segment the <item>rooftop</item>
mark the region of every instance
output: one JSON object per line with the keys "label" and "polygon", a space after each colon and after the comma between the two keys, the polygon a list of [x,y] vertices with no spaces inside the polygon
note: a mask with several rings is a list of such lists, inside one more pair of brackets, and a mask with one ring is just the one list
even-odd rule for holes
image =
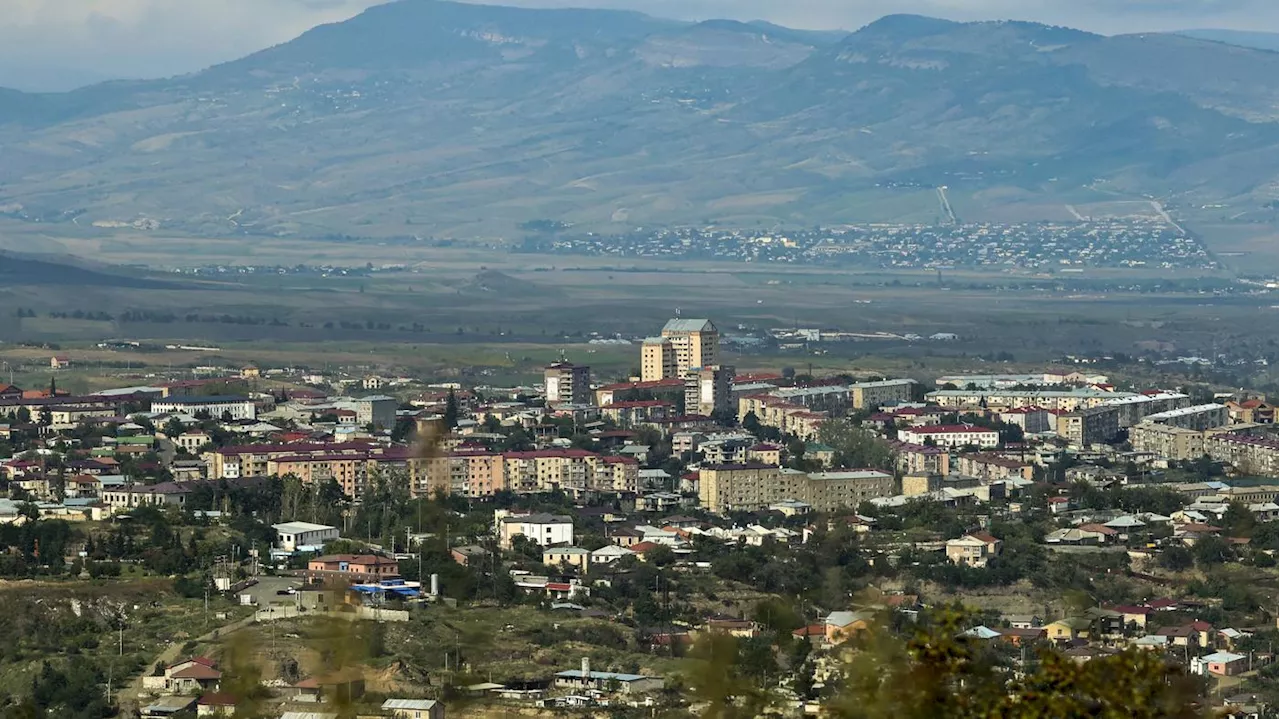
{"label": "rooftop", "polygon": [[1147,416],[1144,421],[1149,422],[1158,422],[1161,420],[1187,416],[1215,411],[1226,411],[1225,405],[1210,403],[1198,405],[1156,413]]}
{"label": "rooftop", "polygon": [[673,319],[668,321],[663,328],[662,332],[712,332],[716,331],[715,326],[707,319]]}
{"label": "rooftop", "polygon": [[173,396],[160,400],[156,400],[155,404],[197,405],[208,404],[243,402],[247,402],[251,401],[248,397],[233,395],[211,395],[207,396]]}

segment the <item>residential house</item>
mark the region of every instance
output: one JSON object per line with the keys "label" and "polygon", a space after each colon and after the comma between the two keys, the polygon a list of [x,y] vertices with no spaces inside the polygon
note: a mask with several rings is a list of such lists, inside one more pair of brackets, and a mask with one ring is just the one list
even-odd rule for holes
{"label": "residential house", "polygon": [[450,549],[451,556],[455,562],[463,566],[469,566],[476,562],[484,561],[488,558],[489,552],[483,547],[476,545],[461,545]]}
{"label": "residential house", "polygon": [[163,719],[188,712],[196,702],[196,698],[191,696],[160,696],[150,701],[138,709],[139,715],[145,719]]}
{"label": "residential house", "polygon": [[1144,632],[1147,630],[1148,619],[1154,611],[1148,607],[1124,605],[1109,607],[1114,611],[1121,614],[1126,629],[1131,631]]}
{"label": "residential house", "polygon": [[1091,619],[1077,616],[1060,619],[1045,626],[1046,636],[1049,640],[1060,643],[1088,637],[1092,624]]}
{"label": "residential house", "polygon": [[1042,627],[1011,627],[1000,631],[1000,635],[1002,639],[1016,646],[1021,646],[1030,644],[1045,639],[1047,632],[1046,628]]}
{"label": "residential house", "polygon": [[1155,635],[1167,637],[1171,645],[1180,647],[1201,648],[1211,648],[1216,638],[1216,633],[1213,627],[1209,623],[1197,620],[1183,625],[1161,628],[1156,631]]}
{"label": "residential house", "polygon": [[1201,657],[1193,658],[1191,664],[1191,673],[1200,675],[1209,674],[1220,676],[1232,676],[1248,670],[1248,656],[1226,651],[1219,651]]}
{"label": "residential house", "polygon": [[214,692],[201,695],[197,703],[197,717],[229,717],[234,715],[238,701],[236,696],[225,693]]}
{"label": "residential house", "polygon": [[991,558],[999,556],[1002,546],[1002,541],[985,532],[973,532],[947,542],[945,550],[947,558],[953,563],[973,567],[985,567]]}
{"label": "residential house", "polygon": [[176,694],[195,694],[207,691],[217,691],[222,674],[213,660],[203,657],[194,657],[170,665],[164,672],[164,687],[166,691]]}
{"label": "residential house", "polygon": [[630,556],[634,556],[637,554],[630,549],[616,544],[610,544],[593,551],[590,554],[590,560],[591,564],[600,565],[610,564]]}
{"label": "residential house", "polygon": [[395,719],[444,719],[444,705],[435,700],[423,699],[411,699],[391,698],[384,701],[381,707],[382,711]]}
{"label": "residential house", "polygon": [[851,637],[858,632],[869,628],[874,619],[874,613],[867,611],[832,611],[823,621],[826,644],[837,644]]}
{"label": "residential house", "polygon": [[591,551],[579,547],[562,546],[543,549],[542,560],[545,565],[558,568],[562,565],[568,565],[574,567],[580,571],[585,571],[589,568],[591,557]]}

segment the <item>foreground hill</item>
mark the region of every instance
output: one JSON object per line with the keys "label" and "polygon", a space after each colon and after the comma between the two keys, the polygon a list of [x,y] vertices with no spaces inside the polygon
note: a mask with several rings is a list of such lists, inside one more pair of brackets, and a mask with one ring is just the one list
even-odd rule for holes
{"label": "foreground hill", "polygon": [[36,95],[0,90],[0,212],[26,221],[104,223],[157,219],[162,227],[208,234],[487,236],[515,234],[518,223],[542,217],[605,229],[648,223],[832,222],[887,219],[883,194],[920,188],[914,207],[893,212],[933,214],[925,191],[946,184],[952,193],[1042,207],[1103,199],[1174,197],[1186,208],[1220,203],[1245,212],[1261,207],[1275,185],[1277,67],[1273,53],[1173,35],[1103,36],[1026,22],[955,23],[914,16],[889,16],[846,37],[729,20],[686,24],[623,11],[536,10],[419,0],[377,6],[346,22],[315,28],[295,40],[197,74],[160,81],[106,83],[64,94]]}

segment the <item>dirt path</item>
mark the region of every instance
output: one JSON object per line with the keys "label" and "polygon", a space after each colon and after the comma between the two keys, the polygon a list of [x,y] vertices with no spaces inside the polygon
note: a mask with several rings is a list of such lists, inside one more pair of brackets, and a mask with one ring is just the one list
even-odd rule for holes
{"label": "dirt path", "polygon": [[[182,649],[188,642],[205,643],[225,637],[254,623],[254,614],[212,630],[203,635],[180,642],[176,641],[168,646],[148,664],[145,671],[149,671],[158,664],[165,666],[172,664],[179,658]],[[118,705],[122,711],[136,706],[143,691],[143,679],[145,673],[136,677],[116,693]]]}

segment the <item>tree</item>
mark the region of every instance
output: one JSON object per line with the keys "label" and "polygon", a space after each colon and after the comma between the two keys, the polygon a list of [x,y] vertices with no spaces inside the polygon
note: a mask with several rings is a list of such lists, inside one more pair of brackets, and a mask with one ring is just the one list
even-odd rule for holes
{"label": "tree", "polygon": [[1254,514],[1243,504],[1237,501],[1232,501],[1228,505],[1220,523],[1232,537],[1247,537],[1252,534],[1256,521]]}
{"label": "tree", "polygon": [[444,424],[450,429],[456,428],[458,420],[459,414],[458,402],[454,390],[450,389],[447,396],[444,412]]}
{"label": "tree", "polygon": [[658,545],[645,553],[645,561],[656,567],[664,567],[672,564],[675,560],[675,554],[672,548],[666,545]]}
{"label": "tree", "polygon": [[176,417],[171,417],[165,424],[163,430],[163,434],[172,439],[181,435],[185,430],[185,429],[181,421]]}
{"label": "tree", "polygon": [[862,467],[892,470],[894,462],[893,450],[888,443],[867,430],[851,426],[844,421],[825,421],[818,429],[818,441],[835,449],[835,465],[842,467]]}
{"label": "tree", "polygon": [[1190,550],[1183,546],[1174,545],[1164,549],[1159,556],[1158,562],[1161,567],[1168,570],[1178,572],[1184,571],[1190,568],[1193,563],[1193,556]]}
{"label": "tree", "polygon": [[1214,536],[1205,536],[1197,540],[1191,549],[1194,556],[1196,564],[1203,569],[1218,565],[1231,559],[1231,546],[1222,538]]}
{"label": "tree", "polygon": [[905,641],[876,626],[856,638],[862,651],[849,655],[840,668],[837,694],[826,706],[830,716],[840,719],[900,719],[1004,717],[1010,719],[1030,719],[1049,716],[1154,719],[1187,719],[1200,715],[1196,682],[1181,669],[1169,665],[1156,653],[1133,649],[1080,664],[1050,649],[1043,653],[1036,667],[1017,676],[993,646],[957,636],[974,619],[949,611],[934,621],[922,623]]}
{"label": "tree", "polygon": [[752,434],[758,436],[761,425],[757,416],[754,412],[749,412],[743,417],[742,424],[743,429]]}

